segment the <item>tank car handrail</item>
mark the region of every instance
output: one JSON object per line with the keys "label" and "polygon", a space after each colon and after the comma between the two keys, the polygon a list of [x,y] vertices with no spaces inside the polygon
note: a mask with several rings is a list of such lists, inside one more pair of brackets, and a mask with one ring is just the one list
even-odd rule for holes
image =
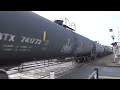
{"label": "tank car handrail", "polygon": [[75,23],[72,22],[71,25],[71,29],[73,25],[74,27],[74,31],[76,31],[76,27]]}
{"label": "tank car handrail", "polygon": [[[67,28],[70,29],[70,30],[75,31],[76,30],[76,25],[73,22],[71,23],[69,19],[66,18],[59,18],[58,20],[61,20],[62,24],[59,24],[60,25],[63,26],[64,28]],[[67,25],[67,20],[70,23]],[[54,20],[55,23],[57,20]],[[74,26],[74,29],[71,27]],[[66,22],[63,24],[63,22]],[[57,23],[58,24],[58,23]]]}

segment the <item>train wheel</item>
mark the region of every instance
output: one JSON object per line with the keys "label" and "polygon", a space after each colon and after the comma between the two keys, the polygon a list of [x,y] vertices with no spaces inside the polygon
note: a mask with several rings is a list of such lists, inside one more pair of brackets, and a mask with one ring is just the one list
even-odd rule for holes
{"label": "train wheel", "polygon": [[81,63],[80,62],[77,58],[76,61],[77,63]]}
{"label": "train wheel", "polygon": [[93,55],[92,60],[96,60],[96,57],[94,56]]}
{"label": "train wheel", "polygon": [[86,61],[90,61],[90,57],[85,58],[88,60]]}
{"label": "train wheel", "polygon": [[0,70],[0,79],[9,79],[8,75],[5,70],[1,69]]}
{"label": "train wheel", "polygon": [[85,63],[86,58],[84,56],[82,59],[82,63]]}
{"label": "train wheel", "polygon": [[84,61],[81,59],[76,59],[77,64],[78,63],[82,63]]}
{"label": "train wheel", "polygon": [[88,62],[89,62],[90,58],[88,57],[87,56],[85,61]]}

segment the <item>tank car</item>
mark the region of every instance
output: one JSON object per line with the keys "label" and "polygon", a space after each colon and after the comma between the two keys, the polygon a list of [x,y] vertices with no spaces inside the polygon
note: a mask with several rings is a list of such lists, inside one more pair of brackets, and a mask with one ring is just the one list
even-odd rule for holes
{"label": "tank car", "polygon": [[111,49],[109,46],[105,46],[104,44],[104,55],[108,55],[113,53],[112,47]]}
{"label": "tank car", "polygon": [[68,57],[77,56],[86,55],[90,53],[93,47],[92,41],[85,37],[74,32],[68,28],[66,28],[57,23],[51,21],[32,12],[27,11],[0,11],[0,55],[0,65],[6,65],[19,64],[24,62],[33,61],[33,59],[40,60],[45,59],[49,59],[63,57]]}
{"label": "tank car", "polygon": [[99,57],[103,56],[104,51],[104,47],[100,44],[96,42],[95,41],[96,49],[96,53],[97,57]]}
{"label": "tank car", "polygon": [[74,46],[74,34],[72,31],[68,30],[67,30],[59,25],[44,18],[32,12],[20,11],[0,11],[0,52],[0,65],[18,64],[29,61],[32,61],[34,58],[38,60],[45,59],[55,58],[59,57],[64,56],[64,57],[73,56]]}
{"label": "tank car", "polygon": [[89,39],[81,35],[77,34],[75,34],[75,41],[76,47],[74,51],[75,55],[78,56],[89,55],[91,52],[93,48],[93,41],[92,41]]}

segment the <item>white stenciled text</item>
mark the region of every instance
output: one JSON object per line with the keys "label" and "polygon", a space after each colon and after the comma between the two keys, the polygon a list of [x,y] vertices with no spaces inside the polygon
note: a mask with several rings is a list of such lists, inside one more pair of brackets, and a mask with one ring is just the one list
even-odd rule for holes
{"label": "white stenciled text", "polygon": [[[16,42],[15,40],[17,40],[17,42],[24,43],[34,44],[39,45],[40,45],[42,41],[40,39],[27,37],[23,36],[19,36],[6,33],[0,33],[0,41],[5,41],[12,42]],[[21,41],[19,41],[19,40],[20,40]]]}
{"label": "white stenciled text", "polygon": [[24,43],[22,42],[33,44],[41,44],[41,40],[40,39],[30,38],[22,36],[21,42]]}
{"label": "white stenciled text", "polygon": [[15,35],[13,35],[5,33],[0,33],[0,40],[8,41],[12,41],[13,43],[15,40]]}

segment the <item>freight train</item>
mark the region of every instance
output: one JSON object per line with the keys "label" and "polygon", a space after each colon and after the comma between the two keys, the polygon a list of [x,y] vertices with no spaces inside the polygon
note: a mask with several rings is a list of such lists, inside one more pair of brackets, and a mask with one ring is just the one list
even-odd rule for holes
{"label": "freight train", "polygon": [[[59,58],[74,57],[77,62],[81,62],[85,60],[93,60],[97,57],[106,55],[112,53],[111,49],[107,46],[103,46],[73,31],[75,30],[66,25],[64,25],[62,20],[56,20],[53,22],[47,19],[32,12],[28,11],[0,11],[0,66],[1,68],[5,66],[19,65],[22,63],[32,61],[35,59],[38,60],[48,59]],[[82,60],[81,58],[82,56]]]}

